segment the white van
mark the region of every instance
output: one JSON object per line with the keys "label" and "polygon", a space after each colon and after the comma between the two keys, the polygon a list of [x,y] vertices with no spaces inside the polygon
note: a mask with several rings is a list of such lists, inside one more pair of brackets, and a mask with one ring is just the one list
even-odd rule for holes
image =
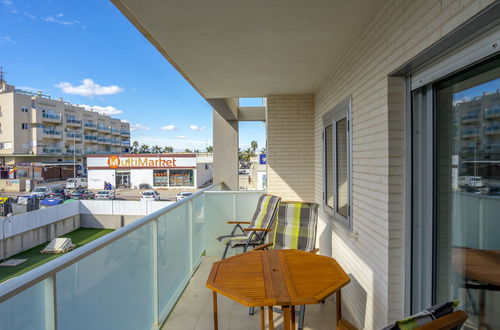
{"label": "white van", "polygon": [[87,188],[88,186],[87,178],[68,178],[66,181],[65,189],[72,189]]}

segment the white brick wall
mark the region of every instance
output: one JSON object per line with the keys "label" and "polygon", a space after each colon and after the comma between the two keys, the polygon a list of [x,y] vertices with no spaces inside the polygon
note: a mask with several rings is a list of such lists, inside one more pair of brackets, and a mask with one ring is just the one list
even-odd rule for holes
{"label": "white brick wall", "polygon": [[312,95],[290,95],[286,96],[268,96],[267,101],[267,111],[268,141],[267,145],[268,155],[267,159],[268,165],[268,192],[280,196],[285,200],[302,201],[312,201],[314,197],[314,148],[312,148],[314,135],[314,99]]}
{"label": "white brick wall", "polygon": [[[351,276],[352,282],[343,290],[344,316],[361,329],[379,329],[393,320],[403,317],[404,299],[404,194],[405,116],[404,79],[387,77],[390,73],[490,4],[494,0],[394,0],[387,2],[357,41],[356,45],[331,72],[314,95],[314,101],[308,96],[271,96],[268,100],[268,128],[269,192],[291,199],[314,200],[321,204],[323,191],[322,152],[322,116],[347,96],[352,95],[353,155],[353,230],[359,233],[359,239],[348,238],[346,229],[341,225],[328,219],[320,212],[318,243],[322,254],[334,256]],[[314,156],[314,162],[307,161]]]}

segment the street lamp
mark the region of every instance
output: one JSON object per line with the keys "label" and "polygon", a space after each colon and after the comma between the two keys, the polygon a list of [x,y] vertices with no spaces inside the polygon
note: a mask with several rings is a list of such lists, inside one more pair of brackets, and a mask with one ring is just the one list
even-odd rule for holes
{"label": "street lamp", "polygon": [[2,226],[2,232],[3,250],[3,262],[5,262],[6,258],[6,245],[5,232],[5,228],[4,226],[6,221],[8,220],[10,224],[10,217],[14,214],[9,212],[3,221]]}

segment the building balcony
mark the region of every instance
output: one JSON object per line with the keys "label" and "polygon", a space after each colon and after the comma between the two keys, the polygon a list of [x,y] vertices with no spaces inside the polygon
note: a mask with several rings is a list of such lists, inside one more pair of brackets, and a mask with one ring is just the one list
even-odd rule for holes
{"label": "building balcony", "polygon": [[485,127],[485,134],[488,135],[493,135],[500,134],[500,123],[495,123],[491,125]]}
{"label": "building balcony", "polygon": [[477,137],[479,134],[479,127],[472,127],[463,129],[462,130],[461,134],[462,138],[470,138]]}
{"label": "building balcony", "polygon": [[92,122],[85,122],[83,125],[83,129],[86,130],[97,130],[97,124],[96,124]]}
{"label": "building balcony", "polygon": [[121,133],[122,136],[130,136],[130,131],[124,130],[122,130]]}
{"label": "building balcony", "polygon": [[42,121],[45,122],[56,123],[60,123],[62,122],[62,118],[61,114],[57,114],[44,112],[42,114]]}
{"label": "building balcony", "polygon": [[462,123],[477,122],[479,119],[479,111],[473,111],[475,112],[470,112],[461,116]]}
{"label": "building balcony", "polygon": [[97,142],[103,144],[111,144],[111,140],[109,138],[103,137],[98,137]]}
{"label": "building balcony", "polygon": [[121,130],[116,128],[111,127],[111,134],[115,135],[119,135],[121,134]]}
{"label": "building balcony", "polygon": [[96,143],[98,142],[98,138],[97,136],[89,135],[84,135],[84,140],[85,142]]}
{"label": "building balcony", "polygon": [[80,149],[67,148],[66,150],[66,154],[82,154],[82,150]]}
{"label": "building balcony", "polygon": [[[84,324],[87,329],[102,329],[104,319],[108,329],[159,329],[182,295],[181,301],[191,302],[195,298],[189,292],[200,294],[200,300],[187,310],[182,304],[177,307],[165,326],[182,329],[192,328],[188,325],[180,326],[176,320],[180,314],[187,311],[195,323],[200,318],[206,318],[206,324],[211,324],[211,304],[202,304],[210,299],[211,293],[204,285],[210,264],[221,256],[223,245],[214,238],[232,229],[232,225],[225,224],[228,218],[249,219],[255,209],[260,192],[219,191],[221,185],[214,185],[201,192],[136,221],[109,234],[0,285],[0,315],[5,329],[15,329],[26,323],[30,329],[73,329],[75,324]],[[250,317],[243,306],[238,306],[247,323],[259,322],[258,314]],[[233,310],[230,301],[221,302],[221,311],[228,312]],[[328,303],[317,308],[324,309],[331,307]],[[221,314],[221,322],[230,322]],[[189,290],[182,294],[187,285]]]}
{"label": "building balcony", "polygon": [[126,147],[130,146],[130,141],[126,140],[122,140],[121,143],[122,146],[128,146]]}
{"label": "building balcony", "polygon": [[42,150],[43,153],[46,154],[62,154],[62,148],[50,147],[43,147]]}
{"label": "building balcony", "polygon": [[496,106],[492,108],[489,108],[485,109],[485,117],[487,118],[491,118],[500,117],[500,106]]}
{"label": "building balcony", "polygon": [[50,129],[43,129],[42,134],[43,138],[55,139],[59,139],[63,137],[62,136],[61,132],[56,130]]}
{"label": "building balcony", "polygon": [[111,128],[112,127],[108,126],[101,124],[97,124],[97,130],[101,132],[111,132]]}
{"label": "building balcony", "polygon": [[74,126],[81,127],[81,125],[82,121],[80,119],[72,118],[66,118],[66,125],[69,126]]}
{"label": "building balcony", "polygon": [[81,140],[82,136],[82,134],[80,133],[70,132],[66,132],[66,138],[71,139]]}

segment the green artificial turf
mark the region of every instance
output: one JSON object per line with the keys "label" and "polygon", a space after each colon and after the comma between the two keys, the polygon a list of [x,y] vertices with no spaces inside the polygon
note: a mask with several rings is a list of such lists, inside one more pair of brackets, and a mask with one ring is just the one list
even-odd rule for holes
{"label": "green artificial turf", "polygon": [[[49,243],[47,242],[13,256],[9,258],[22,259],[28,259],[27,261],[17,266],[11,267],[0,267],[0,283],[9,279],[20,275],[45,263],[67,253],[71,253],[71,251],[60,254],[43,254],[39,252]],[[112,229],[98,229],[80,228],[68,233],[60,236],[60,237],[71,238],[73,244],[75,244],[77,248],[82,246],[88,243],[113,231]]]}

